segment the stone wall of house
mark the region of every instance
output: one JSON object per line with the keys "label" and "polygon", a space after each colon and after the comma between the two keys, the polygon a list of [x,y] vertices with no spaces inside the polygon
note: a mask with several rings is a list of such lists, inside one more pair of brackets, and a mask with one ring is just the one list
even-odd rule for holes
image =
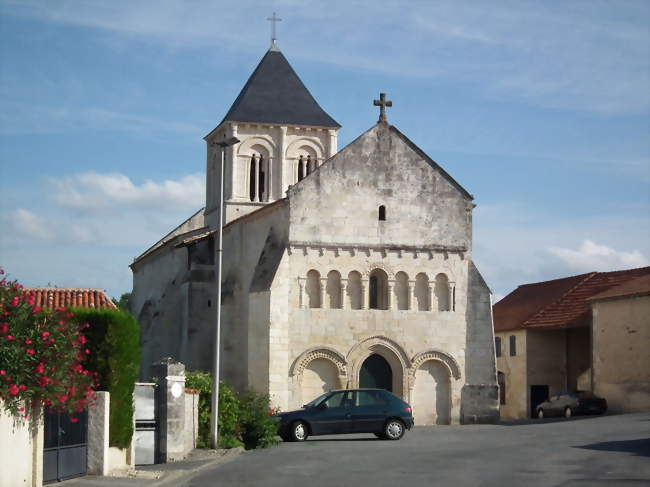
{"label": "stone wall of house", "polygon": [[[495,333],[495,337],[499,338],[501,342],[501,354],[497,359],[497,372],[502,372],[504,375],[506,391],[505,396],[505,404],[500,405],[500,415],[501,419],[520,419],[529,417],[529,396],[527,377],[527,358],[526,354],[527,346],[527,335],[526,330],[510,330],[512,331],[500,332]],[[510,343],[510,336],[514,336],[516,341],[516,355],[511,356],[509,347]]]}
{"label": "stone wall of house", "polygon": [[620,412],[650,411],[650,357],[648,351],[650,347],[650,296],[641,296],[599,301],[592,303],[593,323],[593,393],[607,399],[610,412]]}

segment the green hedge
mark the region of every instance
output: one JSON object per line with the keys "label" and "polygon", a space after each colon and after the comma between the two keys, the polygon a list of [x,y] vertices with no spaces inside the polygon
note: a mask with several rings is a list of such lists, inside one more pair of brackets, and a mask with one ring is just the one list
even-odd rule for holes
{"label": "green hedge", "polygon": [[109,445],[125,449],[130,445],[133,432],[133,397],[134,385],[138,377],[140,357],[139,330],[137,322],[129,313],[122,310],[98,310],[79,308],[74,310],[75,318],[79,323],[86,323],[90,325],[85,331],[89,341],[91,353],[87,362],[87,369],[98,372],[99,390],[109,391],[110,395],[110,428]]}
{"label": "green hedge", "polygon": [[[252,391],[246,391],[237,395],[229,385],[221,381],[219,389],[218,448],[231,448],[244,445],[246,449],[270,446],[276,444],[277,427],[269,413],[269,397]],[[199,448],[211,448],[210,434],[212,381],[211,374],[199,371],[186,373],[186,387],[199,390],[199,438],[197,444]]]}

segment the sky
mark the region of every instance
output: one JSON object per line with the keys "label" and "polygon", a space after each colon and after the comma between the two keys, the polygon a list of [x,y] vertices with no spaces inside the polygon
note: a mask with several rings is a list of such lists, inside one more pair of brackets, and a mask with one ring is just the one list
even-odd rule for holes
{"label": "sky", "polygon": [[473,257],[497,300],[522,284],[594,271],[650,266],[650,1],[408,1],[241,1],[0,0],[0,266],[26,286],[99,287],[115,298],[133,287],[129,263],[166,233],[205,204],[205,147],[202,138],[219,123],[270,44],[270,17],[275,10],[282,21],[277,24],[278,45],[321,106],[340,124],[339,150],[373,125],[378,114],[371,101],[384,91],[393,102],[387,118],[475,196]]}

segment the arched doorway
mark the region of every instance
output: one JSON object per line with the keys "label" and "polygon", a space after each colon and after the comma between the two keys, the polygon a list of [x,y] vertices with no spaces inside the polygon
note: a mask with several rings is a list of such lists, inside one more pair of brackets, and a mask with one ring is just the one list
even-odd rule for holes
{"label": "arched doorway", "polygon": [[392,369],[388,361],[378,354],[372,354],[362,364],[359,375],[359,386],[362,388],[378,388],[387,390],[391,392],[393,391],[393,374]]}

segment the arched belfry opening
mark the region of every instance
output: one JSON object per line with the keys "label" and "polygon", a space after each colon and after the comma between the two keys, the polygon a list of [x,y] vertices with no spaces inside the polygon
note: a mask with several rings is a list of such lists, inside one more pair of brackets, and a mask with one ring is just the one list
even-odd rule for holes
{"label": "arched belfry opening", "polygon": [[372,354],[364,361],[361,367],[359,377],[359,387],[364,388],[375,388],[384,389],[391,392],[393,391],[393,374],[391,366],[385,358],[378,354]]}

